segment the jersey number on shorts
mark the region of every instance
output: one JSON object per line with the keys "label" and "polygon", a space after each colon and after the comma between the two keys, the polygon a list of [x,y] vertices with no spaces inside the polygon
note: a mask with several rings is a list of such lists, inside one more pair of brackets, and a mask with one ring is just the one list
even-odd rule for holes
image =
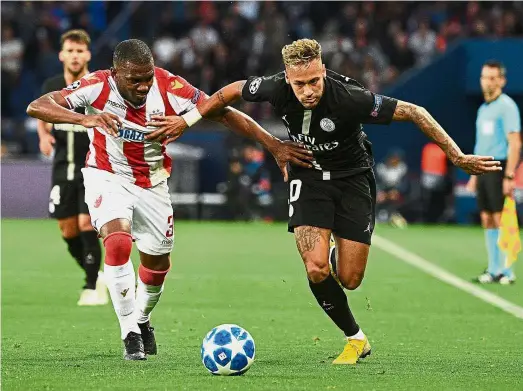
{"label": "jersey number on shorts", "polygon": [[292,217],[294,210],[293,206],[291,203],[298,200],[299,198],[301,189],[302,181],[298,179],[296,179],[291,181],[289,187],[290,191],[289,200],[289,217]]}
{"label": "jersey number on shorts", "polygon": [[174,233],[173,224],[173,215],[170,215],[168,218],[168,229],[166,232],[165,236],[168,238],[172,237]]}

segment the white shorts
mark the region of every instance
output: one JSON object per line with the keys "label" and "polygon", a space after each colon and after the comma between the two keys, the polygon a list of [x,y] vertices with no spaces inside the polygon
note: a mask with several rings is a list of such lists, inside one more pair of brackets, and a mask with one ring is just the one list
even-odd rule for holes
{"label": "white shorts", "polygon": [[163,255],[171,252],[174,244],[173,210],[166,180],[151,188],[142,188],[130,183],[114,174],[94,168],[83,168],[85,191],[85,201],[88,206],[93,226],[99,231],[107,223],[115,219],[127,219],[131,224],[132,229],[131,233],[140,251],[152,255]]}

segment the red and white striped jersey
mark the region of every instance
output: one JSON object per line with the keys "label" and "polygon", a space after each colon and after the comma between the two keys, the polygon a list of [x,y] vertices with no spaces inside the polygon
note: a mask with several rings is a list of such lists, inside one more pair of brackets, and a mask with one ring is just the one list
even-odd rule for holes
{"label": "red and white striped jersey", "polygon": [[171,159],[165,154],[165,147],[161,143],[144,141],[145,134],[155,131],[155,127],[145,127],[145,122],[149,120],[151,115],[179,115],[193,108],[207,96],[179,76],[174,75],[163,69],[156,67],[153,84],[147,95],[146,102],[143,106],[135,107],[124,99],[119,92],[109,70],[101,70],[87,75],[63,89],[61,93],[71,108],[85,107],[87,115],[105,112],[115,114],[122,119],[123,125],[117,138],[96,127],[88,130],[90,141],[90,148],[86,160],[86,166],[104,170],[118,175],[143,188],[152,187],[166,179],[171,174]]}

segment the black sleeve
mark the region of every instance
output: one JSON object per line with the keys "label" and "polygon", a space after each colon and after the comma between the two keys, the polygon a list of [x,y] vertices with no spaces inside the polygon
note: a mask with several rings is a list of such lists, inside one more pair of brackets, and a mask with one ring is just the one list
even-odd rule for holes
{"label": "black sleeve", "polygon": [[242,91],[242,97],[245,101],[252,102],[263,102],[267,101],[274,104],[277,90],[281,82],[281,74],[276,74],[276,75],[265,77],[252,76],[247,79]]}
{"label": "black sleeve", "polygon": [[348,102],[351,107],[346,108],[349,110],[355,110],[361,123],[378,124],[389,124],[392,120],[397,104],[397,99],[392,98],[378,94],[376,94],[362,87],[353,87],[348,90],[351,96]]}

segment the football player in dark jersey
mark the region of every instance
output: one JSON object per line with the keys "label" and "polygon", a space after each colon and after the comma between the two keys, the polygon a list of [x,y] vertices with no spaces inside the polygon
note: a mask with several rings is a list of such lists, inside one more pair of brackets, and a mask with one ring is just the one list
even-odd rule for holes
{"label": "football player in dark jersey", "polygon": [[[85,284],[77,304],[81,306],[108,304],[108,296],[106,288],[102,280],[103,276],[99,279],[99,272],[101,261],[101,249],[97,234],[92,226],[87,206],[84,200],[84,187],[81,169],[85,164],[86,155],[89,150],[89,139],[85,128],[79,125],[67,124],[59,124],[55,125],[38,120],[38,133],[40,141],[40,150],[45,155],[50,157],[53,153],[52,186],[50,197],[49,210],[51,217],[57,219],[61,233],[71,255],[85,272]],[[90,36],[83,30],[70,30],[62,35],[59,58],[63,65],[63,73],[45,80],[42,89],[42,94],[46,94],[52,91],[60,90],[80,79],[88,73],[88,63],[92,57],[89,50]],[[84,109],[77,109],[83,113]]]}
{"label": "football player in dark jersey", "polygon": [[[285,71],[269,77],[253,76],[226,86],[196,108],[181,117],[153,117],[151,123],[160,128],[148,138],[174,139],[180,135],[184,128],[242,98],[251,102],[269,101],[285,125],[292,140],[303,143],[314,154],[311,168],[291,166],[289,174],[286,167],[281,167],[285,180],[289,180],[289,231],[294,233],[298,250],[303,260],[312,292],[323,310],[343,332],[348,340],[343,352],[334,360],[333,364],[354,364],[371,353],[369,341],[356,322],[348,304],[343,288],[354,290],[361,284],[365,271],[375,219],[376,187],[373,170],[374,162],[370,143],[361,125],[366,123],[387,124],[393,121],[411,121],[443,149],[451,162],[472,175],[501,170],[500,163],[487,156],[465,155],[444,130],[425,109],[416,105],[373,93],[354,80],[326,69],[321,60],[321,47],[316,40],[302,39],[285,46],[282,50]],[[329,248],[331,234],[335,241],[336,247]]]}

